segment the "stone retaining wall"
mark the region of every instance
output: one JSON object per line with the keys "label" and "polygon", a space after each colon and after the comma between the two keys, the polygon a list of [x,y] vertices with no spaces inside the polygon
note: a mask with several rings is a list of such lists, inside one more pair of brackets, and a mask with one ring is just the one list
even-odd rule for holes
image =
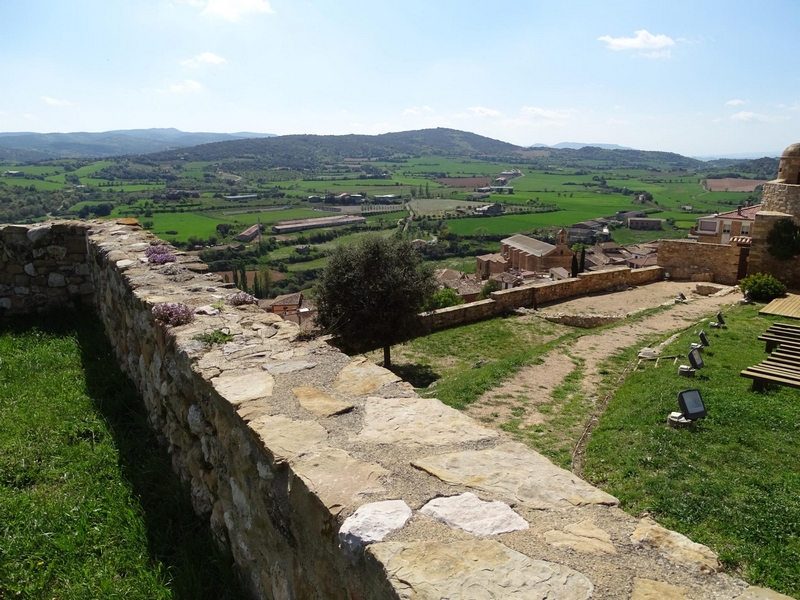
{"label": "stone retaining wall", "polygon": [[587,294],[623,289],[633,285],[642,285],[661,280],[663,276],[663,269],[657,266],[633,270],[627,267],[617,267],[601,271],[581,273],[576,277],[557,281],[538,282],[510,289],[493,292],[490,299],[441,309],[420,315],[425,328],[429,330],[436,330],[501,315],[519,307],[537,307],[544,304]]}
{"label": "stone retaining wall", "polygon": [[[235,307],[218,303],[232,290],[195,258],[176,252],[177,261],[159,266],[147,262],[144,249],[162,242],[129,221],[92,222],[86,234],[87,262],[97,308],[119,362],[140,391],[152,424],[171,456],[175,470],[188,485],[196,512],[206,516],[218,539],[229,548],[253,598],[309,600],[541,598],[579,600],[591,598],[674,598],[746,600],[780,597],[723,574],[715,553],[646,519],[637,519],[617,509],[618,500],[554,465],[540,455],[432,399],[420,398],[393,374],[361,358],[352,359],[321,341],[299,341],[299,327],[251,306]],[[183,303],[194,309],[195,322],[171,328],[153,320],[152,307],[159,302]],[[212,346],[196,338],[219,329],[231,332],[233,341]],[[19,263],[6,260],[1,275]],[[27,245],[20,236],[13,243]]]}

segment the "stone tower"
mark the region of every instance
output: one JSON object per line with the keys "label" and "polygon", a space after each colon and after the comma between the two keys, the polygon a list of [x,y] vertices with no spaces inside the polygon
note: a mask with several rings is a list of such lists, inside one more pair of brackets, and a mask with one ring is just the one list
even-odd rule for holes
{"label": "stone tower", "polygon": [[558,246],[568,245],[568,232],[563,228],[558,231],[556,239]]}
{"label": "stone tower", "polygon": [[779,260],[769,254],[766,241],[767,236],[776,222],[784,218],[791,218],[800,227],[800,143],[795,143],[786,148],[781,157],[777,179],[764,184],[760,211],[755,215],[755,221],[751,234],[752,239],[747,274],[768,273],[783,281],[790,289],[800,290],[800,260]]}

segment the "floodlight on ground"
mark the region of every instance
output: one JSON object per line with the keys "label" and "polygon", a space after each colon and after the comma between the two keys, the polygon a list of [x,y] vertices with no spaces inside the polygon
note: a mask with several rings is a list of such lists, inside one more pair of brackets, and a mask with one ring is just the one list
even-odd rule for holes
{"label": "floodlight on ground", "polygon": [[703,348],[704,348],[702,344],[700,343],[691,343],[690,345],[690,349],[693,350],[697,350],[698,352],[702,352]]}
{"label": "floodlight on ground", "polygon": [[688,420],[693,421],[707,416],[707,412],[705,407],[699,390],[695,389],[688,389],[678,393],[678,401],[681,411],[683,417]]}
{"label": "floodlight on ground", "polygon": [[716,314],[716,318],[718,323],[721,325],[726,325],[725,320],[722,313],[719,310]]}
{"label": "floodlight on ground", "polygon": [[686,297],[683,292],[680,292],[679,295],[679,299],[683,301],[687,300],[686,299]]}
{"label": "floodlight on ground", "polygon": [[710,343],[703,329],[699,333],[699,337],[702,345],[706,347],[710,345]]}
{"label": "floodlight on ground", "polygon": [[704,367],[704,362],[700,354],[699,349],[695,348],[690,351],[688,355],[689,361],[693,369],[700,369]]}

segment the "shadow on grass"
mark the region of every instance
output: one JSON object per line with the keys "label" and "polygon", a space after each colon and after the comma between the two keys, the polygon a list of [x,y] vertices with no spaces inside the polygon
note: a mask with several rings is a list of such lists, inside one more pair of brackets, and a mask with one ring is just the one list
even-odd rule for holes
{"label": "shadow on grass", "polygon": [[207,520],[195,515],[190,502],[190,491],[172,470],[170,457],[164,447],[159,445],[149,424],[143,403],[132,383],[119,369],[101,325],[95,316],[88,312],[76,312],[38,319],[21,319],[0,323],[0,333],[22,333],[35,328],[47,334],[75,338],[79,343],[86,384],[86,391],[99,415],[107,424],[119,453],[121,470],[137,500],[147,533],[148,551],[154,570],[163,571],[163,579],[175,599],[215,599],[232,600],[246,597],[236,576],[230,556],[218,546],[210,530]]}
{"label": "shadow on grass", "polygon": [[415,388],[425,388],[429,386],[434,382],[440,379],[440,375],[433,370],[430,365],[416,364],[407,363],[399,365],[393,363],[389,370],[398,376],[403,380],[409,383]]}

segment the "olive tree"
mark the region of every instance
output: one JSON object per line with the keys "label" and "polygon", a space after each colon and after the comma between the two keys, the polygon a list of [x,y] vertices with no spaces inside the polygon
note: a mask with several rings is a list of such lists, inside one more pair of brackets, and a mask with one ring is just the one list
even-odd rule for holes
{"label": "olive tree", "polygon": [[318,279],[314,296],[317,304],[316,323],[350,347],[384,347],[384,367],[390,367],[390,347],[413,336],[418,326],[417,315],[437,288],[431,267],[423,263],[422,256],[405,240],[369,234],[362,237],[354,244],[338,246],[333,252],[327,265]]}

